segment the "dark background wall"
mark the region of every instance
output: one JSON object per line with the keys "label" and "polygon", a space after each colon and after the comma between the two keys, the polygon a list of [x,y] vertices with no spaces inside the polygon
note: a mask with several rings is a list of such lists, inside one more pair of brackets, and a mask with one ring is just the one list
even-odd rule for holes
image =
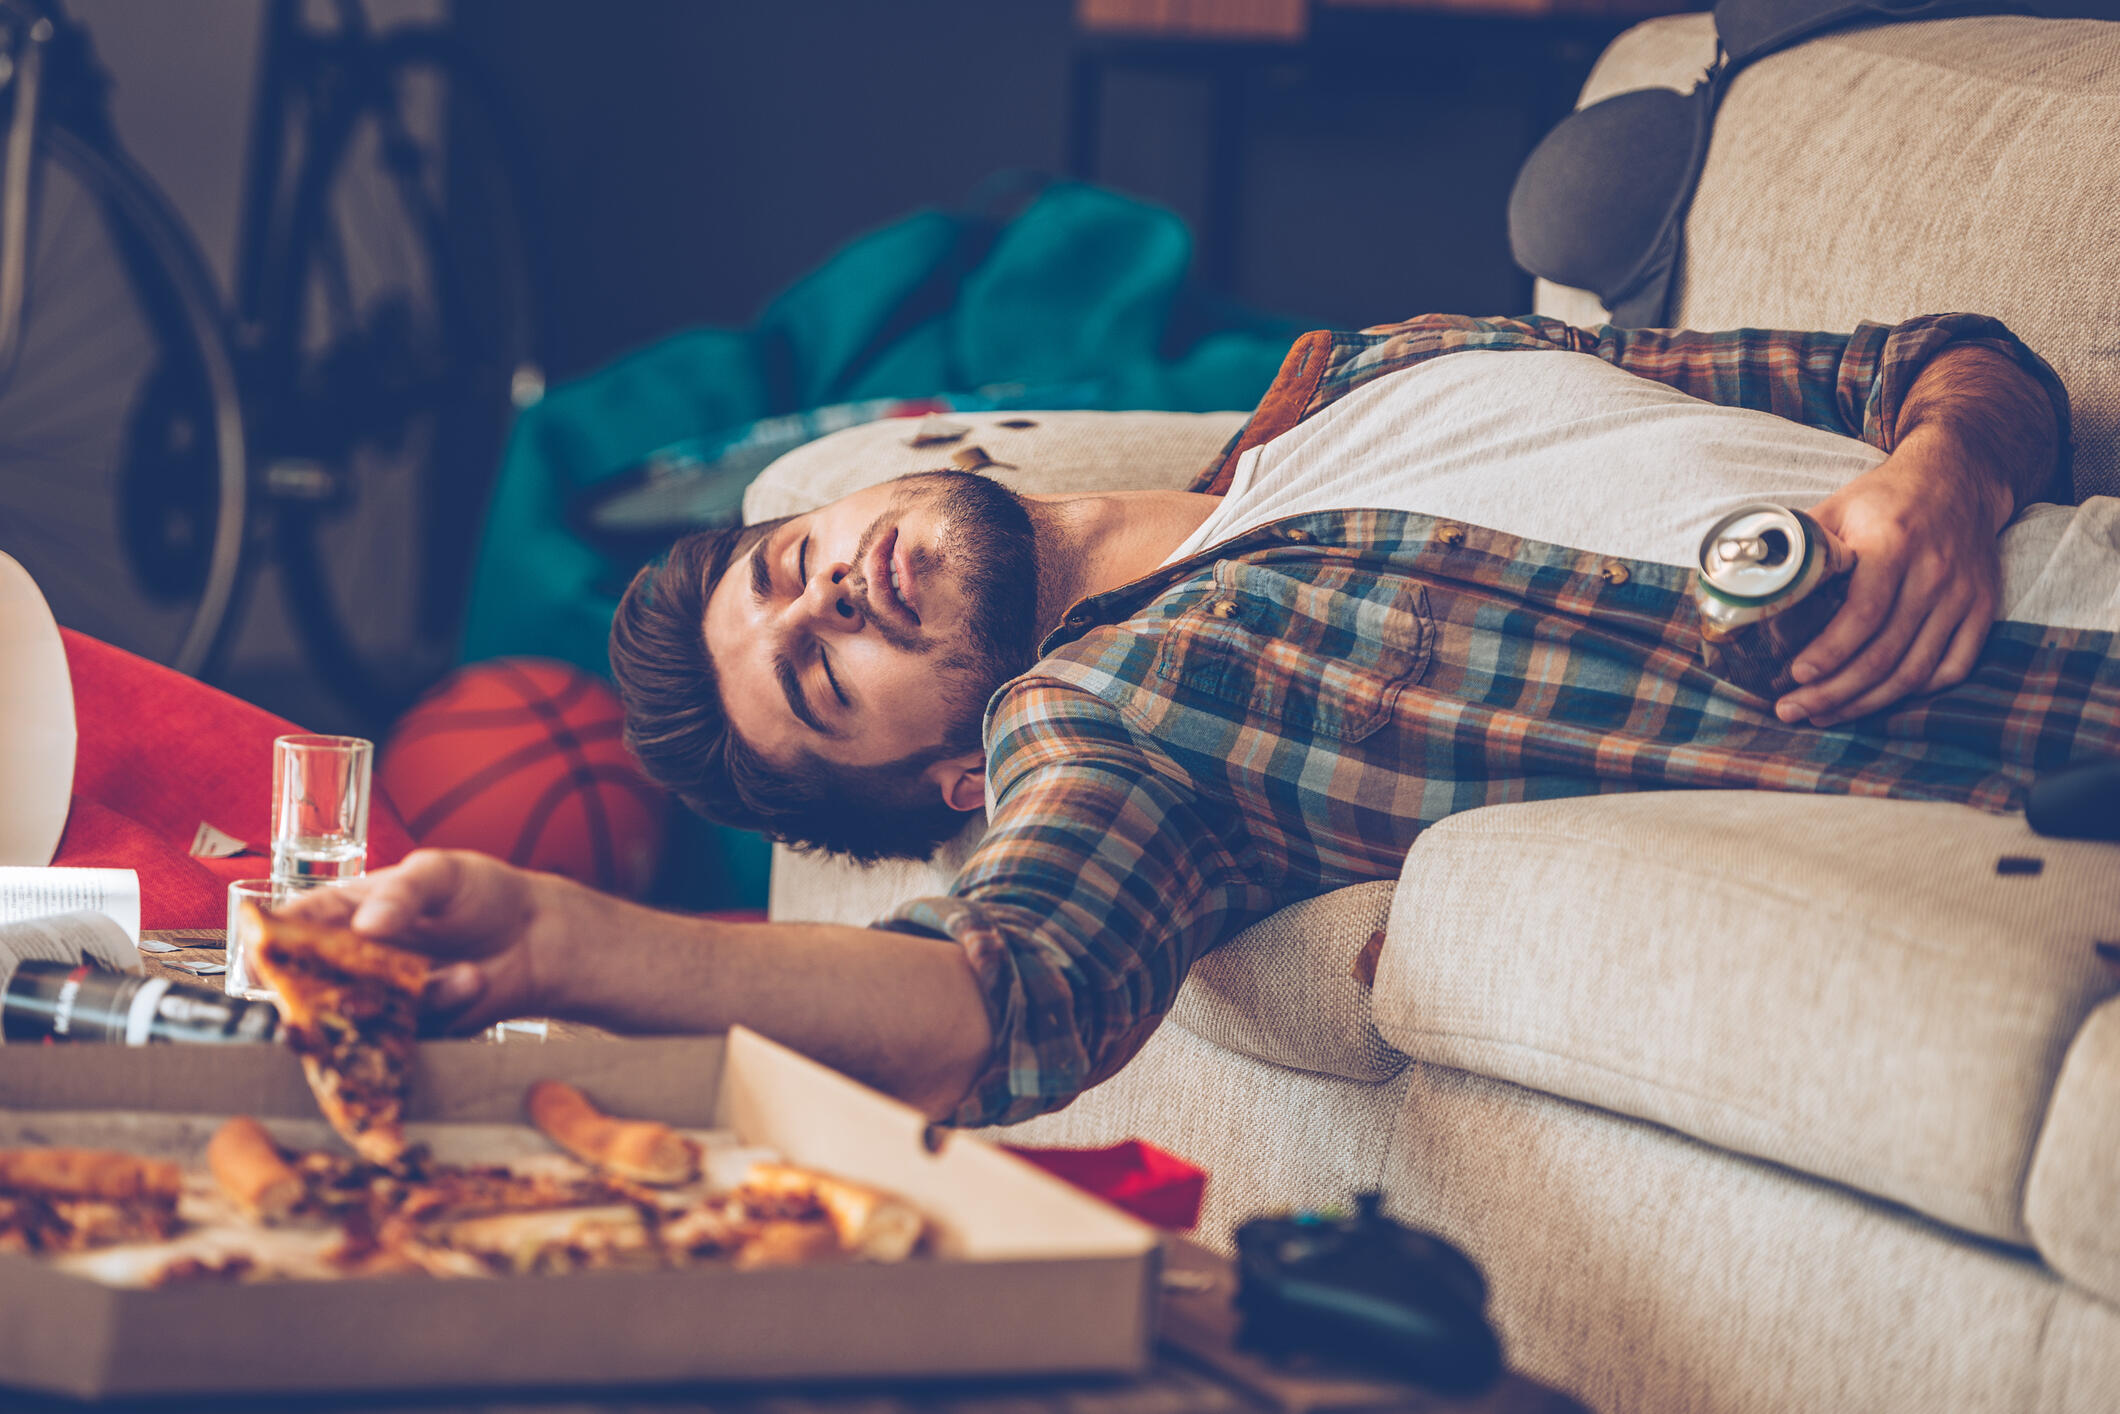
{"label": "dark background wall", "polygon": [[1100,180],[1179,210],[1198,230],[1229,231],[1211,218],[1218,129],[1237,173],[1234,236],[1224,253],[1230,294],[1313,323],[1365,324],[1431,309],[1513,313],[1528,305],[1529,283],[1508,259],[1503,217],[1509,181],[1537,136],[1568,104],[1598,47],[1619,27],[1319,9],[1305,45],[1115,45],[1077,32],[1070,0],[786,0],[772,5],[719,0],[456,0],[458,22],[513,98],[535,160],[539,206],[552,260],[548,307],[553,372],[566,377],[679,326],[747,323],[765,300],[852,236],[922,205],[953,203],[998,169],[1066,170],[1071,124],[1083,111],[1071,84],[1080,55],[1107,55],[1093,162]]}

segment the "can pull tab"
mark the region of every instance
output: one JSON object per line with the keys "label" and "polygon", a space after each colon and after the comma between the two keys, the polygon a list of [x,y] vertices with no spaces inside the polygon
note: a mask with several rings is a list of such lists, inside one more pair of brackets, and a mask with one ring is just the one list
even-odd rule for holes
{"label": "can pull tab", "polygon": [[1789,557],[1791,549],[1790,539],[1782,530],[1769,528],[1756,535],[1727,536],[1714,542],[1713,553],[1726,566],[1745,564],[1769,567],[1781,564]]}

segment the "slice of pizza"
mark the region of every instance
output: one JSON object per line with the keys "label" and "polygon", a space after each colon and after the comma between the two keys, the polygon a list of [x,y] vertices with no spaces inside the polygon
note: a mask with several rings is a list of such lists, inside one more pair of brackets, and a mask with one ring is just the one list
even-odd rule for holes
{"label": "slice of pizza", "polygon": [[172,1235],[180,1227],[176,1210],[182,1176],[175,1162],[101,1150],[49,1147],[0,1150],[0,1251],[57,1253],[84,1251],[123,1243],[158,1240]]}
{"label": "slice of pizza", "polygon": [[366,1160],[386,1168],[400,1167],[405,1155],[402,1116],[414,1050],[418,1003],[430,966],[421,955],[359,936],[350,929],[254,912],[254,971],[277,994],[285,1038],[299,1057],[324,1119]]}
{"label": "slice of pizza", "polygon": [[852,1182],[788,1164],[760,1162],[753,1164],[737,1197],[755,1214],[765,1220],[801,1220],[816,1212],[828,1219],[842,1253],[868,1261],[885,1263],[901,1261],[912,1255],[927,1235],[927,1222],[918,1210],[895,1196]]}

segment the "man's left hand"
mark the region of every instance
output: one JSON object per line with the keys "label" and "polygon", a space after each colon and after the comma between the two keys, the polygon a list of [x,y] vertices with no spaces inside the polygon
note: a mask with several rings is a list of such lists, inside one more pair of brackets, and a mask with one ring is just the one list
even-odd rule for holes
{"label": "man's left hand", "polygon": [[2001,571],[1996,535],[2012,508],[2007,496],[1966,463],[1956,438],[1942,428],[1923,427],[1904,440],[1885,461],[1810,510],[1854,561],[1845,605],[1793,662],[1791,673],[1802,686],[1778,700],[1775,711],[1783,721],[1828,726],[1879,710],[1910,694],[1941,690],[1962,680],[1971,672],[1999,608]]}

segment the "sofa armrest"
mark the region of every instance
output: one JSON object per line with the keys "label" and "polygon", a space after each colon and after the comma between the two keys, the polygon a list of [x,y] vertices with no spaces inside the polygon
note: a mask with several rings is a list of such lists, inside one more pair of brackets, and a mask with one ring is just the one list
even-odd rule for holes
{"label": "sofa armrest", "polygon": [[850,427],[793,450],[774,461],[747,489],[743,516],[748,523],[804,512],[857,490],[906,474],[953,469],[958,454],[978,448],[996,480],[1018,492],[1056,494],[1117,490],[1181,489],[1212,461],[1249,416],[1247,411],[1204,413],[1063,411],[999,411],[941,414],[942,419],[967,430],[952,439],[914,445],[916,420],[890,419]]}
{"label": "sofa armrest", "polygon": [[1351,886],[1285,907],[1240,932],[1196,961],[1167,1020],[1228,1049],[1283,1066],[1372,1083],[1388,1080],[1407,1065],[1407,1057],[1386,1043],[1376,1027],[1369,981],[1356,966],[1371,938],[1385,929],[1395,885],[1387,880]]}
{"label": "sofa armrest", "polygon": [[2106,1002],[2087,1019],[2068,1051],[2034,1155],[2026,1190],[2026,1224],[2039,1251],[2058,1272],[2120,1306],[2120,997]]}

